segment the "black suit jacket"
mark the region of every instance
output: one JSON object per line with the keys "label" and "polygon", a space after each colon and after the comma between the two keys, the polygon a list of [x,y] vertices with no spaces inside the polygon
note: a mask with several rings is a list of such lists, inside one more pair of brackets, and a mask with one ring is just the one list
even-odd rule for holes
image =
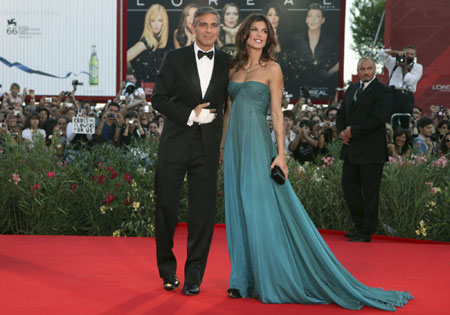
{"label": "black suit jacket", "polygon": [[343,99],[343,103],[338,111],[336,124],[338,133],[350,126],[352,138],[350,140],[349,145],[343,144],[342,149],[340,154],[340,158],[355,164],[363,164],[384,163],[388,160],[385,122],[388,121],[392,99],[392,94],[391,90],[375,78],[364,90],[356,102],[353,102],[354,95],[359,87],[359,82],[351,85],[347,90]]}
{"label": "black suit jacket", "polygon": [[[211,79],[207,90],[203,99],[193,45],[167,52],[156,80],[152,98],[152,106],[167,118],[160,139],[158,158],[168,162],[184,162],[189,156],[190,144],[196,132],[200,127],[205,157],[209,165],[213,167],[218,167],[219,159],[219,149],[222,130],[224,105],[227,99],[227,93],[229,66],[228,65],[229,55],[215,49],[214,65]],[[208,124],[188,126],[187,122],[191,112],[197,105],[206,102],[211,102],[209,108],[216,108],[217,118]]]}

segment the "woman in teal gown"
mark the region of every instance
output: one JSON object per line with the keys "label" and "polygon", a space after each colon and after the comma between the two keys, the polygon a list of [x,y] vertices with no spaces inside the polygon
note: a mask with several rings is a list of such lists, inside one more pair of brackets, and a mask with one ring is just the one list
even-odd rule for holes
{"label": "woman in teal gown", "polygon": [[[283,120],[281,105],[283,85],[281,69],[272,57],[275,45],[274,33],[265,15],[248,15],[242,24],[236,38],[237,55],[232,61],[229,88],[230,102],[225,116],[222,142],[224,170],[227,240],[231,264],[230,287],[227,294],[231,297],[254,297],[265,303],[318,303],[323,304],[334,303],[349,309],[360,309],[365,305],[391,311],[408,303],[412,296],[407,292],[390,291],[366,286],[353,277],[337,260],[313,224],[288,181],[283,186],[276,183],[270,178],[270,169],[275,165],[279,166],[287,177],[288,172],[284,155]],[[278,145],[276,150],[266,120],[269,105]]]}

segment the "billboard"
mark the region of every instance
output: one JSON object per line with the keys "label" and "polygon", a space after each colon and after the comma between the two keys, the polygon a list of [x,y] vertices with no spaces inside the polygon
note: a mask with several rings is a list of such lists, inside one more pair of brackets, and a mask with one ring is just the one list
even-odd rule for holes
{"label": "billboard", "polygon": [[[151,94],[157,72],[162,62],[166,51],[184,46],[191,45],[195,39],[189,28],[194,13],[199,6],[209,5],[217,9],[221,15],[221,28],[216,47],[232,55],[235,51],[234,40],[239,25],[246,16],[252,13],[261,13],[266,15],[274,28],[279,42],[276,49],[276,58],[283,69],[285,89],[295,100],[300,96],[302,88],[306,88],[314,100],[327,100],[334,95],[338,82],[338,75],[342,60],[340,39],[341,29],[341,0],[293,0],[289,1],[251,0],[222,1],[218,0],[195,0],[191,1],[181,0],[127,0],[127,65],[128,71],[134,72],[144,88],[147,95]],[[320,10],[307,10],[315,2]]]}
{"label": "billboard", "polygon": [[84,84],[78,87],[77,94],[89,96],[106,96],[115,95],[116,91],[117,55],[117,0],[79,0],[75,1],[63,0],[56,1],[46,0],[16,0],[14,1],[3,1],[0,13],[0,82],[3,86],[2,90],[8,90],[11,83],[16,82],[22,87],[33,89],[40,95],[55,95],[62,91],[71,90],[71,80],[77,80]]}

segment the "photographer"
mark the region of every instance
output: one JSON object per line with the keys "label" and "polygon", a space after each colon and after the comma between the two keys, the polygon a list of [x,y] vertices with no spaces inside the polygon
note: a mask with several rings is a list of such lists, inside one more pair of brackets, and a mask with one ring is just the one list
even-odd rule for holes
{"label": "photographer", "polygon": [[118,133],[120,138],[120,129],[124,123],[123,116],[119,113],[120,109],[120,104],[113,102],[111,102],[108,107],[106,111],[102,116],[102,117],[96,128],[96,137],[98,143],[105,143],[114,144],[115,134]]}
{"label": "photographer", "polygon": [[[414,98],[413,93],[415,93],[418,81],[421,79],[423,71],[423,65],[416,63],[416,49],[414,46],[408,45],[402,51],[386,50],[380,50],[379,57],[389,72],[389,86],[393,91],[393,101],[390,114],[391,116],[397,113],[404,113],[413,114]],[[400,123],[402,128],[409,129],[409,118],[399,118],[399,122],[396,118],[392,125],[394,130],[398,128]]]}
{"label": "photographer", "polygon": [[128,113],[125,118],[125,122],[124,127],[122,127],[119,137],[116,132],[115,141],[118,142],[120,141],[120,144],[128,145],[131,143],[131,139],[135,138],[136,139],[140,139],[145,137],[145,132],[140,124],[139,118],[137,113],[133,111]]}
{"label": "photographer", "polygon": [[0,129],[0,134],[6,134],[11,136],[13,143],[17,143],[21,140],[22,136],[22,129],[18,126],[17,122],[18,118],[13,112],[9,112],[6,117],[5,122],[0,123],[1,124]]}
{"label": "photographer", "polygon": [[146,137],[154,140],[159,140],[160,136],[160,135],[158,131],[159,127],[159,122],[156,120],[154,120],[149,123],[149,125],[148,130],[146,134]]}
{"label": "photographer", "polygon": [[[144,90],[136,85],[137,84],[137,80],[136,76],[132,73],[127,73],[126,77],[126,81],[122,82],[121,85],[120,89],[114,100],[117,103],[124,100],[128,97],[128,102],[130,105],[134,103],[135,99],[138,100],[145,101],[145,94]],[[124,96],[125,98],[120,99],[122,98],[119,96]]]}
{"label": "photographer", "polygon": [[294,126],[292,129],[296,135],[295,139],[289,144],[289,148],[293,153],[294,158],[300,163],[302,164],[306,162],[314,162],[316,157],[319,141],[312,138],[311,133],[313,127],[313,123],[308,120],[302,120],[299,125]]}

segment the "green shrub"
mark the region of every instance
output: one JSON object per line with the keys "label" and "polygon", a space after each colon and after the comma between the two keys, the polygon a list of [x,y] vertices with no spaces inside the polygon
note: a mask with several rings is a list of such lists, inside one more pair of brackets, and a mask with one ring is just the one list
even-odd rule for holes
{"label": "green shrub", "polygon": [[[135,236],[153,236],[155,199],[153,189],[157,147],[157,141],[145,140],[124,148],[108,146],[98,146],[84,150],[73,156],[73,160],[68,164],[59,160],[53,147],[48,148],[42,143],[29,148],[4,142],[0,156],[0,190],[2,194],[0,201],[0,234],[94,235]],[[450,214],[449,163],[444,159],[429,161],[417,157],[389,163],[385,166],[380,195],[380,223],[377,233],[412,238],[450,241]],[[337,159],[340,143],[336,142],[329,147],[330,154],[315,164],[300,165],[293,160],[288,161],[290,182],[309,215],[318,228],[341,230],[346,230],[352,225],[341,187],[341,177],[342,161]],[[223,174],[219,169],[216,222],[221,223],[225,222],[224,207]],[[184,186],[180,203],[180,222],[187,219],[187,185]]]}

